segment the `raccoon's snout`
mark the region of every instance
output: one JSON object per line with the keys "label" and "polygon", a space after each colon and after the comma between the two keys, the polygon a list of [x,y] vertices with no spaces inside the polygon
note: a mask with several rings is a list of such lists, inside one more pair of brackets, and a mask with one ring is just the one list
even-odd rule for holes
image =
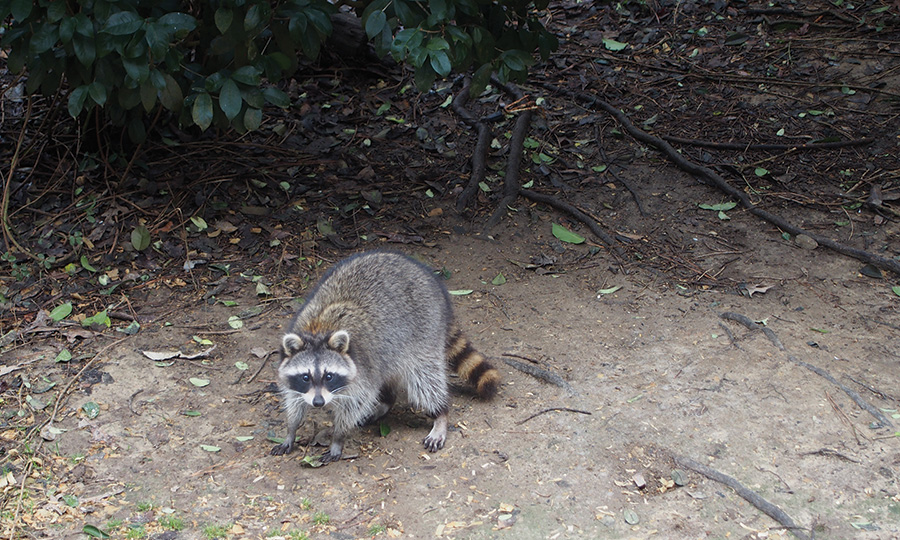
{"label": "raccoon's snout", "polygon": [[312,404],[315,407],[323,407],[326,403],[325,399],[324,398],[321,394],[317,394],[314,398]]}

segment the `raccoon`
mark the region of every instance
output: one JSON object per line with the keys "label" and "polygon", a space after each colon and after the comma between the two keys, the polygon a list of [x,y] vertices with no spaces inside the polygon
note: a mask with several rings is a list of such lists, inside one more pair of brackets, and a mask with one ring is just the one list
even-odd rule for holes
{"label": "raccoon", "polygon": [[448,373],[451,369],[474,386],[478,397],[488,399],[497,393],[501,375],[473,347],[455,324],[449,294],[429,268],[403,255],[387,252],[367,252],[350,257],[331,268],[313,289],[282,339],[282,358],[278,371],[278,380],[287,422],[287,434],[284,442],[271,449],[272,456],[292,452],[296,432],[310,407],[332,405],[334,432],[329,450],[319,458],[323,462],[339,461],[347,434],[358,427],[376,421],[388,413],[399,394],[405,394],[410,404],[434,419],[433,427],[422,443],[428,451],[435,452],[444,446],[447,435],[449,402]]}

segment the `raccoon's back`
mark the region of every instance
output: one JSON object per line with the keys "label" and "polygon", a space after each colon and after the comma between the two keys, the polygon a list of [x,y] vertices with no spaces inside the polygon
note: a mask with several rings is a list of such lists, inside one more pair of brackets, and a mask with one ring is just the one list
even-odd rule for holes
{"label": "raccoon's back", "polygon": [[342,329],[348,331],[357,350],[371,355],[398,353],[397,349],[419,347],[426,343],[445,343],[452,317],[450,301],[446,291],[427,267],[403,255],[386,252],[370,252],[354,256],[339,263],[326,273],[313,290],[291,326],[294,332],[325,333]]}

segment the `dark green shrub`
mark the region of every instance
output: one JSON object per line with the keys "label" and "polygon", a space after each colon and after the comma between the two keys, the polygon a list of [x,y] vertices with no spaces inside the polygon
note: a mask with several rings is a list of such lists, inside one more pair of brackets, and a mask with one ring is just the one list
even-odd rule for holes
{"label": "dark green shrub", "polygon": [[[265,103],[288,107],[288,96],[276,88],[260,83],[277,81],[297,70],[299,53],[314,59],[332,30],[330,16],[338,8],[325,0],[231,0],[190,2],[177,0],[0,0],[0,20],[6,21],[0,46],[8,50],[8,68],[15,74],[27,69],[27,93],[51,95],[66,86],[69,113],[76,118],[99,106],[112,123],[127,126],[131,138],[137,142],[146,138],[144,116],[163,108],[177,115],[182,126],[195,125],[204,130],[211,125],[232,126],[241,132],[259,127]],[[451,71],[476,67],[474,89],[483,88],[494,69],[502,79],[522,79],[537,49],[544,57],[558,45],[536,17],[535,5],[529,0],[377,0],[353,5],[362,15],[364,28],[379,52],[414,65],[417,85],[422,90]],[[538,0],[537,8],[544,9],[548,0]]]}

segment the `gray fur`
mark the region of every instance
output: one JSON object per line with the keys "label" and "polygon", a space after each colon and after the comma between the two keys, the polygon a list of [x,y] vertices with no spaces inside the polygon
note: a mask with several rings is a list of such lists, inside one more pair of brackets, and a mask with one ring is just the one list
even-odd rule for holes
{"label": "gray fur", "polygon": [[383,403],[379,398],[384,387],[406,395],[412,407],[422,410],[435,420],[433,429],[423,442],[428,450],[433,452],[443,447],[447,432],[447,412],[449,408],[447,346],[453,322],[452,310],[448,293],[429,268],[402,255],[384,252],[372,252],[358,255],[342,261],[330,270],[315,287],[296,316],[283,340],[283,359],[279,369],[279,380],[288,426],[285,442],[271,450],[274,455],[286,454],[292,450],[297,429],[305,418],[313,393],[301,394],[290,387],[289,378],[298,374],[329,371],[348,376],[348,385],[327,397],[334,413],[334,435],[329,451],[321,457],[322,461],[333,461],[340,458],[346,436],[368,419],[378,418],[388,411],[391,403]]}

